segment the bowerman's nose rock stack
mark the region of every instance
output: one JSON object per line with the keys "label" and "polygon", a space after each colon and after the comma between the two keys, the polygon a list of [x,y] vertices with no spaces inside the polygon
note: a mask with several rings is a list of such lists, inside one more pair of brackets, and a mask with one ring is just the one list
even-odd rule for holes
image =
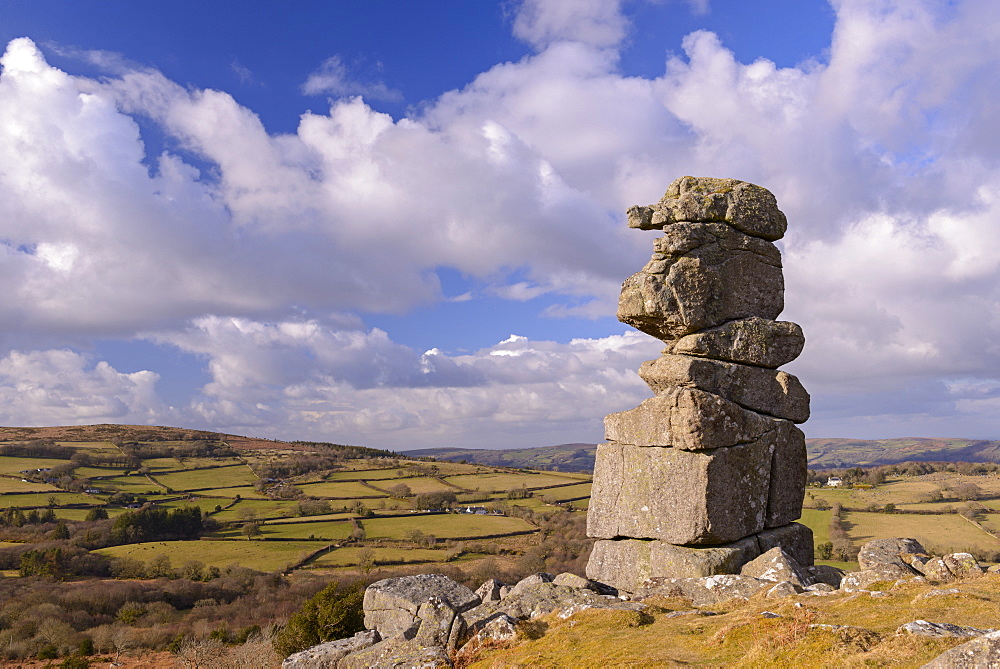
{"label": "bowerman's nose rock stack", "polygon": [[684,177],[672,183],[658,204],[628,209],[628,227],[663,231],[646,266],[623,283],[617,318],[667,343],[662,357],[642,364],[639,373],[656,395],[633,409],[605,417],[606,440],[598,449],[588,521],[588,535],[597,539],[586,571],[589,578],[632,592],[649,577],[696,577],[739,572],[742,565],[773,547],[781,547],[804,566],[813,564],[812,531],[794,521],[800,517],[806,477],[805,435],[793,423],[803,423],[809,416],[809,396],[796,377],[775,369],[799,356],[805,342],[799,325],[775,320],[783,309],[783,278],[779,251],[772,242],[784,236],[787,221],[769,190],[732,179]]}

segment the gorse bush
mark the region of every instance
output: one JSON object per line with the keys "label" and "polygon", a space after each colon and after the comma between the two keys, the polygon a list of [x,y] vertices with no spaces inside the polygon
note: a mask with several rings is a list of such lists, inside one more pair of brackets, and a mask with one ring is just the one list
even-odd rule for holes
{"label": "gorse bush", "polygon": [[291,617],[285,627],[274,639],[274,648],[282,658],[294,653],[324,642],[348,637],[364,629],[363,596],[363,585],[357,584],[343,588],[339,583],[333,582],[306,602],[302,609]]}

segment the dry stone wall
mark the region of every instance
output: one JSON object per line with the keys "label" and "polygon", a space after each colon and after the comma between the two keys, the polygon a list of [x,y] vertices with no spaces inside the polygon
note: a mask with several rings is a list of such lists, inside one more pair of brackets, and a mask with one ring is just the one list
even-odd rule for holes
{"label": "dry stone wall", "polygon": [[647,578],[687,578],[739,572],[743,565],[777,546],[804,565],[812,565],[811,530],[793,521],[800,517],[806,477],[805,435],[795,425],[809,419],[809,396],[797,378],[776,368],[798,357],[805,342],[799,325],[775,320],[783,309],[784,288],[780,254],[773,242],[782,237],[788,223],[769,190],[735,179],[683,177],[672,183],[659,203],[628,209],[629,228],[662,231],[647,265],[623,283],[617,318],[666,343],[661,358],[644,363],[638,372],[655,394],[635,408],[605,417],[606,442],[598,448],[588,520],[588,536],[598,539],[586,571],[589,578],[632,592]]}

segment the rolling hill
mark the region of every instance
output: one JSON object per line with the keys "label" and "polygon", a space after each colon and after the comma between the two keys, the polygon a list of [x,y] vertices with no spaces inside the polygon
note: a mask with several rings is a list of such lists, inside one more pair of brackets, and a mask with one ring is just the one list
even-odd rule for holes
{"label": "rolling hill", "polygon": [[[962,439],[906,438],[867,440],[836,438],[806,439],[809,467],[816,469],[822,469],[875,466],[912,461],[943,461],[1000,462],[1000,441]],[[489,465],[573,472],[593,472],[596,444],[573,443],[553,446],[520,449],[500,450],[443,448],[408,451],[404,454],[413,457],[432,457],[440,460],[459,461]]]}

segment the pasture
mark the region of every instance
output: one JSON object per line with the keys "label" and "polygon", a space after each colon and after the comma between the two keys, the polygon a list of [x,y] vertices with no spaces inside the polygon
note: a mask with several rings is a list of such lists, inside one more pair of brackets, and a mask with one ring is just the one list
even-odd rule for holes
{"label": "pasture", "polygon": [[[370,549],[374,554],[375,564],[396,564],[442,562],[447,559],[447,551],[438,549],[404,548],[398,547],[374,547]],[[365,549],[361,547],[344,547],[335,549],[319,556],[308,564],[308,568],[336,568],[354,566],[359,564],[359,553]]]}
{"label": "pasture", "polygon": [[414,495],[427,493],[440,492],[458,492],[455,487],[442,482],[435,478],[427,477],[416,477],[412,478],[403,478],[387,480],[379,480],[373,481],[370,485],[384,491],[388,495],[393,487],[401,484],[407,486]]}
{"label": "pasture", "polygon": [[426,535],[433,535],[439,539],[472,538],[535,530],[534,527],[522,519],[503,516],[465,514],[431,514],[389,518],[368,518],[360,521],[368,539],[404,539],[416,530]]}
{"label": "pasture", "polygon": [[1000,550],[1000,539],[991,536],[957,514],[932,515],[894,514],[859,512],[844,512],[842,516],[846,530],[853,541],[859,545],[876,538],[913,537],[931,551]]}
{"label": "pasture", "polygon": [[387,493],[379,489],[367,486],[359,482],[319,482],[315,483],[305,483],[297,486],[307,495],[317,497],[331,499],[353,499],[387,497]]}
{"label": "pasture", "polygon": [[205,469],[192,469],[180,472],[174,472],[155,475],[156,481],[170,489],[179,491],[242,486],[247,485],[252,486],[257,480],[257,476],[245,465],[241,464],[216,467]]}
{"label": "pasture", "polygon": [[[288,540],[313,539],[331,541],[347,539],[351,534],[353,527],[348,520],[336,521],[304,523],[283,523],[275,521],[261,525],[259,538],[263,539]],[[233,528],[222,530],[211,535],[214,538],[245,539],[241,525]]]}
{"label": "pasture", "polygon": [[328,544],[321,542],[309,542],[214,541],[205,539],[197,541],[152,542],[111,547],[94,551],[112,557],[136,559],[148,563],[162,554],[170,559],[171,564],[175,569],[190,561],[198,561],[210,566],[222,568],[235,565],[266,572],[281,570],[301,560],[309,553]]}
{"label": "pasture", "polygon": [[570,484],[576,481],[589,480],[588,476],[565,474],[500,472],[477,475],[460,475],[448,476],[444,480],[460,488],[471,491],[504,492],[521,488],[532,490],[540,488]]}
{"label": "pasture", "polygon": [[61,492],[57,486],[46,483],[38,483],[31,481],[26,481],[19,478],[0,477],[0,493],[6,494],[15,493],[20,493],[43,492],[49,491],[54,492]]}
{"label": "pasture", "polygon": [[55,508],[68,504],[85,504],[99,506],[104,502],[99,498],[79,493],[68,492],[56,489],[52,492],[47,492],[23,494],[12,494],[0,495],[0,508],[13,507],[29,508],[34,507],[47,507],[51,500],[55,502]]}
{"label": "pasture", "polygon": [[63,459],[35,458],[7,456],[0,456],[0,475],[19,475],[26,469],[29,473],[33,473],[40,468],[45,468],[49,469],[61,465],[69,465],[69,460]]}

